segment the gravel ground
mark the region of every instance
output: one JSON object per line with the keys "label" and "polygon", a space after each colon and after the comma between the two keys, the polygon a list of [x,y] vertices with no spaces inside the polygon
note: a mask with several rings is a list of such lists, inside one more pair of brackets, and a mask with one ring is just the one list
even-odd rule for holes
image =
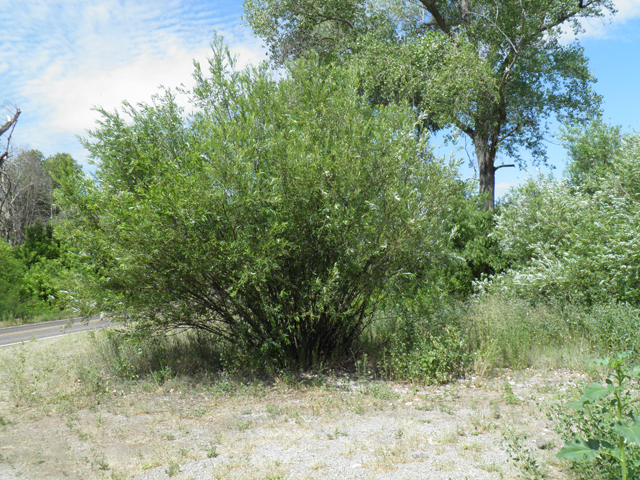
{"label": "gravel ground", "polygon": [[446,386],[420,387],[400,383],[338,379],[307,387],[278,384],[247,388],[241,392],[225,393],[219,385],[208,388],[173,381],[151,387],[143,385],[128,391],[114,391],[86,408],[70,409],[14,406],[7,395],[0,396],[0,480],[132,478],[141,480],[180,479],[394,479],[473,480],[518,478],[520,471],[507,452],[509,444],[520,454],[532,458],[549,479],[569,479],[565,464],[554,458],[561,444],[544,414],[550,402],[557,402],[561,394],[588,380],[578,372],[529,370],[491,378],[471,377]]}

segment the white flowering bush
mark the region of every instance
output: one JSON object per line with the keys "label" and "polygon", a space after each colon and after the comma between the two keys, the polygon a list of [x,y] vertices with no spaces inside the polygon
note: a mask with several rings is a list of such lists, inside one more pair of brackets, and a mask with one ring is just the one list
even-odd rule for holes
{"label": "white flowering bush", "polygon": [[529,181],[512,192],[498,219],[494,233],[511,268],[504,272],[478,285],[479,289],[510,291],[530,297],[558,297],[590,303],[614,300],[636,304],[640,302],[640,135],[623,138],[621,149],[612,161],[611,171],[599,179],[597,190],[590,183],[588,192],[579,185],[571,185],[565,180],[558,181],[544,177]]}

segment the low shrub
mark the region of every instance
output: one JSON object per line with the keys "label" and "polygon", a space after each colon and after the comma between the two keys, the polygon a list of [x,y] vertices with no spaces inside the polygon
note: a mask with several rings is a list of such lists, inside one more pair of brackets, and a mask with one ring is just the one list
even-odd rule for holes
{"label": "low shrub", "polygon": [[463,376],[470,366],[472,357],[469,352],[468,345],[461,331],[456,326],[447,326],[437,335],[429,333],[408,345],[394,338],[384,351],[382,357],[379,361],[378,367],[385,377],[397,380],[405,380],[419,384],[442,384]]}

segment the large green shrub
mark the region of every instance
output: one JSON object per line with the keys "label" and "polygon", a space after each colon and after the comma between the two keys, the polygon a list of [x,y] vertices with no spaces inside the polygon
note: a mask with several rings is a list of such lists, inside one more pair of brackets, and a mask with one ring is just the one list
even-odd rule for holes
{"label": "large green shrub", "polygon": [[372,108],[364,102],[354,72],[321,67],[313,59],[291,66],[279,82],[265,67],[237,71],[221,43],[216,41],[207,76],[197,65],[194,89],[186,93],[194,111],[186,116],[170,92],[136,108],[125,103],[123,114],[102,111],[101,124],[84,143],[98,165],[94,180],[84,179],[66,187],[63,203],[70,217],[65,233],[69,245],[77,245],[77,254],[98,297],[97,308],[122,311],[138,321],[138,329],[169,329],[181,327],[207,330],[251,352],[261,361],[301,366],[345,352],[370,321],[389,284],[425,278],[446,259],[448,232],[444,224],[449,198],[458,193],[451,167],[432,157],[424,139],[416,138],[411,109],[395,106]]}

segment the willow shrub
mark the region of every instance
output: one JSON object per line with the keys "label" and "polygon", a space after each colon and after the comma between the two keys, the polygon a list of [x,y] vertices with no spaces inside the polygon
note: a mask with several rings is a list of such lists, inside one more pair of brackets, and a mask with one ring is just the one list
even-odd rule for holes
{"label": "willow shrub", "polygon": [[280,81],[265,67],[236,70],[234,61],[219,41],[215,41],[207,75],[197,64],[194,89],[180,92],[188,97],[193,110],[186,115],[170,92],[155,98],[151,104],[124,105],[122,113],[101,111],[102,121],[84,142],[97,166],[95,176],[63,187],[64,194],[59,200],[70,212],[64,236],[73,245],[93,289],[93,308],[122,311],[126,318],[135,319],[138,332],[168,331],[179,328],[207,330],[259,360],[279,366],[308,366],[316,361],[344,354],[368,324],[391,284],[397,289],[403,282],[424,280],[445,261],[449,234],[443,220],[448,214],[449,199],[457,194],[453,167],[433,157],[424,140],[416,138],[411,109],[399,106],[371,107],[364,102],[353,72],[320,67],[313,59],[290,66]]}

